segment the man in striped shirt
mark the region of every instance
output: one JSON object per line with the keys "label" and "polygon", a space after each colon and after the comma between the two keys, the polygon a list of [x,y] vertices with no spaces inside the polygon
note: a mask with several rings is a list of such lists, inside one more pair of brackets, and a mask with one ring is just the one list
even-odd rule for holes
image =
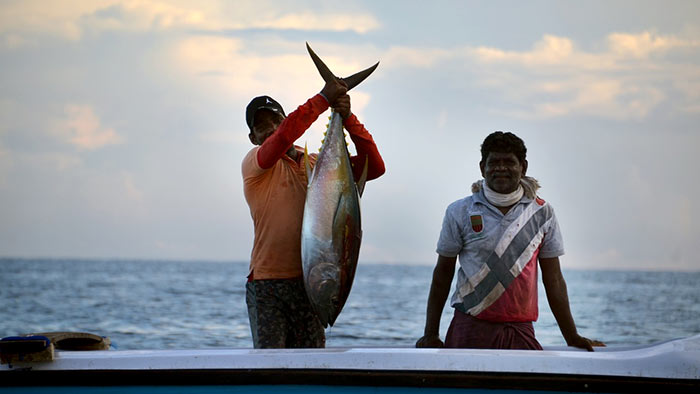
{"label": "man in striped shirt", "polygon": [[[537,266],[539,261],[549,304],[568,345],[593,350],[593,346],[605,346],[602,342],[587,339],[578,334],[569,306],[566,284],[560,269],[559,256],[564,254],[562,238],[553,208],[535,194],[539,187],[536,180],[527,176],[526,147],[520,138],[511,133],[495,132],[486,138],[481,148],[482,157],[480,167],[483,179],[472,185],[472,195],[454,202],[447,208],[437,248],[438,258],[429,295],[424,336],[417,341],[416,347],[488,348],[515,349],[543,349],[535,337],[533,322],[538,319]],[[455,310],[444,344],[439,337],[440,317],[447,298],[458,258],[459,262],[458,280],[450,303]]]}

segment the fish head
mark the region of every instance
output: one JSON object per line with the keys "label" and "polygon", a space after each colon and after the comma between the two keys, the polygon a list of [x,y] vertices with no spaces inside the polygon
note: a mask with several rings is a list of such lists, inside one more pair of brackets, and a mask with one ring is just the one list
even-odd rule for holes
{"label": "fish head", "polygon": [[332,263],[318,263],[310,269],[306,282],[307,293],[310,301],[322,324],[326,327],[333,324],[339,312],[340,301],[339,297],[340,289],[340,272],[338,266]]}

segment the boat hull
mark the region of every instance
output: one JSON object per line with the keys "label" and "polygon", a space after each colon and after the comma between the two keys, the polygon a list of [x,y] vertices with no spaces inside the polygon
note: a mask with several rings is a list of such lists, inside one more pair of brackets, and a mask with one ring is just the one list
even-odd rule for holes
{"label": "boat hull", "polygon": [[185,385],[198,392],[218,392],[224,386],[239,392],[257,391],[266,389],[312,392],[320,391],[370,392],[380,386],[384,393],[391,389],[410,390],[418,388],[439,391],[458,388],[473,392],[484,389],[526,392],[544,390],[558,392],[626,392],[658,388],[675,392],[696,392],[700,386],[700,336],[665,342],[651,346],[607,348],[591,353],[570,348],[548,349],[541,351],[507,350],[385,348],[280,349],[276,350],[232,349],[127,351],[58,351],[54,362],[22,363],[0,366],[0,391],[31,387],[33,392],[64,387],[118,386],[129,392],[147,386],[151,393],[156,386],[159,392],[179,391]]}

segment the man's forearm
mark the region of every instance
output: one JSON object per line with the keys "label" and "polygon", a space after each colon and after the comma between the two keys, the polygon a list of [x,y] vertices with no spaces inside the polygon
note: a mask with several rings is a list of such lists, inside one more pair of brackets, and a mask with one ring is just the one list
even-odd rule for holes
{"label": "man's forearm", "polygon": [[548,277],[544,283],[547,296],[548,302],[562,334],[567,343],[571,342],[577,334],[577,330],[575,324],[570,308],[566,283],[561,273],[556,273]]}
{"label": "man's forearm", "polygon": [[424,329],[424,335],[439,335],[440,322],[445,303],[449,295],[450,287],[454,273],[454,258],[445,258],[441,255],[433,272],[433,276],[427,305],[425,331]]}
{"label": "man's forearm", "polygon": [[385,173],[385,165],[376,145],[371,135],[353,113],[344,121],[344,126],[348,131],[357,151],[357,155],[352,157],[354,179],[358,180],[361,176],[366,160],[368,168],[367,180],[375,179]]}
{"label": "man's forearm", "polygon": [[436,283],[432,284],[426,312],[426,321],[424,335],[439,335],[440,324],[441,316],[448,296],[449,286],[447,289],[448,291],[443,291],[443,289],[436,289]]}
{"label": "man's forearm", "polygon": [[258,151],[257,156],[258,163],[261,168],[271,168],[286,152],[291,146],[310,126],[318,117],[322,113],[328,109],[328,103],[325,98],[319,94],[317,94],[295,110],[283,121],[275,132],[271,136],[267,138]]}

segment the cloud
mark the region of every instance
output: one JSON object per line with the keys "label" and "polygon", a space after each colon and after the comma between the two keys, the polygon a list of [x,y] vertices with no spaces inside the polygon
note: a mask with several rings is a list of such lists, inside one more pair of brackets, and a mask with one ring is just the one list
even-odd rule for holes
{"label": "cloud", "polygon": [[622,33],[613,33],[608,36],[608,46],[611,53],[621,57],[644,58],[648,57],[653,54],[679,48],[696,48],[700,45],[700,41],[694,40],[686,40],[671,36],[660,36],[654,33],[646,31],[638,34]]}
{"label": "cloud", "polygon": [[[521,118],[549,118],[570,115],[582,115],[616,119],[642,119],[654,108],[665,99],[665,94],[652,86],[637,86],[618,79],[606,78],[602,76],[595,77],[581,77],[559,84],[554,90],[562,95],[556,100],[539,100],[529,107],[535,111],[524,110],[519,112],[513,111],[508,113]],[[536,94],[538,87],[531,87],[531,93]]]}
{"label": "cloud", "polygon": [[65,39],[74,40],[80,38],[81,30],[78,24],[80,16],[108,2],[90,1],[63,3],[59,6],[51,7],[42,1],[31,1],[4,2],[0,14],[0,36],[4,42],[12,42],[15,47],[20,44],[34,41],[29,38],[40,34],[59,37]]}
{"label": "cloud", "polygon": [[[498,49],[481,47],[472,51],[475,61],[487,67],[490,77],[483,83],[505,91],[506,95],[513,98],[522,108],[503,111],[516,117],[531,118],[545,118],[580,115],[617,119],[638,120],[644,119],[663,102],[676,95],[685,102],[677,106],[690,111],[697,107],[698,94],[682,86],[697,85],[700,81],[700,69],[662,56],[675,49],[696,49],[699,42],[689,39],[685,40],[671,36],[659,36],[649,31],[637,34],[612,33],[607,38],[607,47],[601,52],[587,52],[576,47],[575,43],[568,38],[546,35],[528,51],[503,51]],[[671,90],[659,88],[669,80],[677,87]]]}
{"label": "cloud", "polygon": [[[288,114],[322,89],[323,81],[316,70],[302,43],[291,45],[288,41],[280,39],[266,39],[257,43],[257,48],[263,47],[265,50],[258,52],[247,46],[238,38],[202,35],[190,37],[177,42],[171,53],[172,58],[168,63],[178,68],[178,72],[185,80],[192,81],[193,88],[231,103],[240,103],[239,110],[242,114],[244,108],[252,97],[265,94],[275,97],[283,106]],[[350,75],[373,64],[362,48],[350,48],[346,46],[321,43],[313,48],[337,75]],[[352,111],[361,118],[363,111],[369,104],[371,97],[361,85],[351,91]],[[302,145],[308,140],[310,148],[321,140],[326,119],[320,118],[297,143]],[[209,133],[200,137],[211,140],[222,136]],[[352,53],[354,55],[346,59],[330,54]],[[247,136],[243,135],[244,143],[248,143]]]}
{"label": "cloud", "polygon": [[349,14],[344,13],[332,14],[318,14],[310,12],[305,12],[301,13],[291,13],[264,20],[255,21],[246,27],[255,28],[278,29],[283,30],[288,29],[310,31],[318,30],[323,31],[352,31],[361,34],[363,34],[380,27],[379,23],[372,15],[366,14]]}
{"label": "cloud", "polygon": [[174,2],[150,1],[128,1],[124,2],[115,2],[107,6],[100,7],[80,18],[80,22],[83,28],[98,30],[145,31],[187,27],[206,27],[208,22],[206,11],[213,11],[205,5],[201,8],[190,5],[181,5]]}
{"label": "cloud", "polygon": [[692,38],[681,38],[674,36],[661,36],[653,32],[646,31],[639,33],[610,33],[606,38],[606,45],[602,51],[596,52],[587,52],[577,47],[572,39],[548,34],[543,35],[542,39],[534,44],[532,49],[528,51],[507,51],[496,48],[486,47],[477,47],[472,50],[475,57],[478,61],[488,63],[515,63],[520,65],[532,67],[539,66],[572,66],[579,70],[607,70],[624,68],[620,60],[643,60],[655,53],[661,54],[674,49],[694,49],[700,47],[700,41]]}
{"label": "cloud", "polygon": [[81,40],[87,32],[118,30],[125,31],[144,31],[183,27],[200,27],[206,25],[207,17],[200,9],[206,9],[214,14],[215,10],[201,5],[181,5],[177,2],[155,1],[138,1],[92,0],[63,2],[52,6],[44,2],[32,0],[3,4],[3,11],[0,15],[0,34],[6,42],[11,42],[16,46],[24,42],[30,42],[30,37],[46,35],[67,40]]}
{"label": "cloud", "polygon": [[[606,36],[598,50],[588,50],[580,47],[572,38],[546,34],[526,50],[508,50],[487,46],[467,46],[448,48],[390,47],[381,56],[385,68],[405,70],[411,68],[450,69],[449,75],[462,75],[450,83],[463,85],[471,83],[494,92],[504,99],[499,106],[491,109],[492,113],[526,119],[544,119],[568,116],[589,116],[621,120],[643,120],[663,103],[673,100],[672,106],[676,111],[697,112],[700,107],[700,77],[699,56],[700,40],[690,36],[659,35],[651,30],[637,33],[614,32]],[[462,86],[467,91],[475,86]]]}
{"label": "cloud", "polygon": [[371,14],[360,11],[356,12],[346,9],[342,11],[297,11],[293,6],[271,1],[239,1],[232,3],[225,1],[209,1],[193,2],[173,0],[166,1],[130,0],[126,1],[108,0],[90,0],[63,2],[58,6],[51,6],[42,1],[27,0],[3,5],[0,15],[0,48],[13,49],[35,42],[34,37],[41,36],[57,37],[66,40],[80,40],[87,34],[109,31],[155,31],[193,29],[218,33],[222,31],[256,29],[349,32],[364,34],[380,27],[378,20]]}
{"label": "cloud", "polygon": [[322,85],[320,77],[314,73],[313,65],[304,51],[303,45],[293,53],[285,48],[286,42],[264,40],[260,45],[275,49],[264,53],[258,53],[246,47],[240,39],[220,36],[192,36],[177,42],[169,53],[170,59],[166,60],[176,74],[180,75],[183,83],[190,83],[193,89],[212,97],[217,97],[230,103],[238,103],[240,114],[251,98],[265,93],[276,98],[285,108],[288,113],[294,108],[289,106],[302,104],[305,99],[321,89]]}
{"label": "cloud", "polygon": [[567,38],[550,35],[544,35],[542,39],[536,43],[531,51],[505,51],[497,48],[485,47],[478,47],[473,50],[473,54],[478,61],[489,63],[515,63],[530,67],[548,65],[569,64],[577,55],[574,50],[574,45],[573,41]]}
{"label": "cloud", "polygon": [[[311,86],[322,87],[322,81],[305,49],[303,42],[297,41],[291,42],[282,38],[263,38],[250,45],[242,39],[215,35],[198,35],[187,37],[175,43],[171,56],[172,67],[179,67],[181,72],[188,76],[200,76],[199,82],[213,81],[225,91],[240,93],[245,93],[246,98],[252,92],[258,93],[260,89],[294,91],[300,88],[305,91]],[[370,66],[375,62],[378,56],[367,55],[367,48],[342,45],[330,45],[326,43],[311,43],[316,52],[336,75],[347,76]]]}
{"label": "cloud", "polygon": [[86,105],[66,105],[65,110],[65,118],[59,122],[56,133],[60,138],[82,150],[95,150],[108,145],[120,144],[124,142],[124,138],[118,134],[111,128],[106,128],[100,124],[100,120],[95,114],[92,108]]}

